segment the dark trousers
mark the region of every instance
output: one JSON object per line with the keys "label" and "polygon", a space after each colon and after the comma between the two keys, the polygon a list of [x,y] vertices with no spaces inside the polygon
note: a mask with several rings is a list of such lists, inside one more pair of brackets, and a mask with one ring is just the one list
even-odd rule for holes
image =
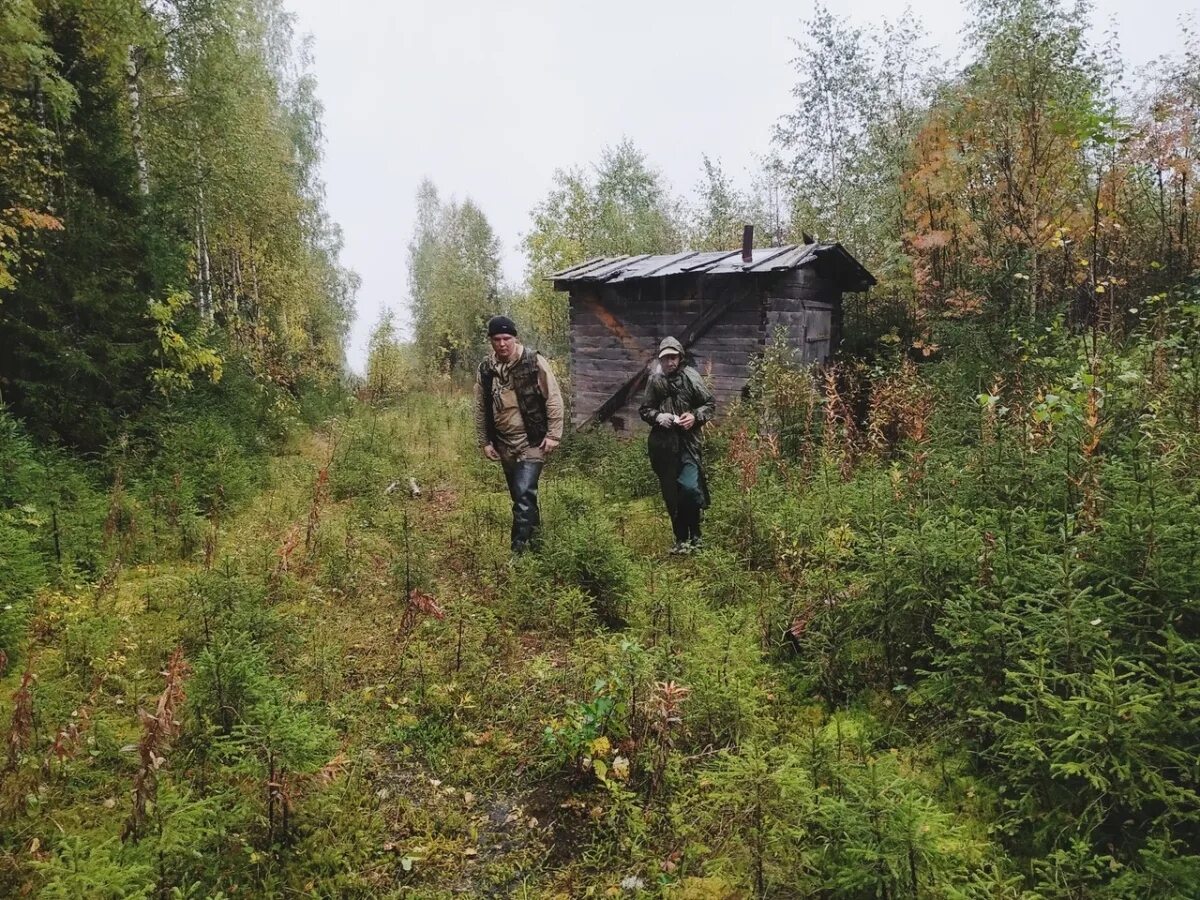
{"label": "dark trousers", "polygon": [[538,484],[544,461],[522,461],[501,459],[512,503],[511,550],[516,553],[522,553],[536,536],[536,532],[540,524],[540,513],[537,500]]}
{"label": "dark trousers", "polygon": [[691,458],[678,458],[652,464],[659,481],[661,492],[671,520],[675,541],[682,542],[700,539],[701,534],[700,523],[705,496],[701,481],[701,471],[698,464]]}

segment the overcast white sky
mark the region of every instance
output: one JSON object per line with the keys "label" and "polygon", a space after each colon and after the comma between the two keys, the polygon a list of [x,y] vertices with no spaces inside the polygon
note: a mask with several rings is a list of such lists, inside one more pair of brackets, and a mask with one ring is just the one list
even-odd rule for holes
{"label": "overcast white sky", "polygon": [[[429,175],[444,196],[472,197],[501,237],[505,277],[514,284],[523,278],[524,263],[518,245],[534,206],[548,191],[554,169],[595,162],[603,147],[629,136],[679,193],[690,193],[700,174],[702,152],[721,160],[725,170],[746,186],[756,159],[769,148],[771,127],[789,107],[795,37],[812,5],[774,0],[737,4],[724,0],[608,0],[604,4],[537,0],[284,0],[298,18],[298,32],[312,34],[319,96],[325,105],[326,156],[323,168],[330,213],[346,232],[343,260],[363,277],[348,354],[353,369],[363,369],[367,335],[383,309],[390,306],[406,321],[406,247],[412,232],[415,188]],[[1099,33],[1115,25],[1130,70],[1180,47],[1177,16],[1196,10],[1196,0],[1155,0],[1152,4],[1097,0],[1092,23]],[[957,0],[911,0],[945,58],[957,54],[965,13]],[[830,7],[867,26],[902,10],[899,0],[849,0]]]}

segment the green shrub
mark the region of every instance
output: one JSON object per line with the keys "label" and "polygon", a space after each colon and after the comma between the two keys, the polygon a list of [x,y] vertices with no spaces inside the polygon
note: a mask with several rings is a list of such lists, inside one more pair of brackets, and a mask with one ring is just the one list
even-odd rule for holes
{"label": "green shrub", "polygon": [[355,402],[347,384],[341,380],[327,377],[321,378],[303,376],[297,380],[294,390],[296,411],[300,420],[310,426],[320,426],[336,417],[343,417],[351,414],[355,407]]}
{"label": "green shrub", "polygon": [[92,484],[83,465],[54,448],[39,447],[27,436],[23,427],[6,409],[0,406],[0,649],[13,662],[23,633],[29,602],[36,591],[63,573],[93,574],[102,564],[102,525],[105,515],[105,501]]}
{"label": "green shrub", "polygon": [[955,819],[954,813],[940,805],[911,759],[873,745],[871,720],[843,716],[815,728],[811,745],[803,751],[789,744],[767,747],[755,742],[718,755],[701,773],[681,802],[697,856],[693,862],[707,874],[734,875],[755,896],[911,897],[990,896],[1005,882],[989,867],[994,851]]}
{"label": "green shrub", "polygon": [[590,478],[607,496],[616,499],[633,499],[658,495],[659,487],[648,458],[644,433],[636,430],[630,435],[619,435],[611,429],[602,426],[569,434],[554,457],[554,467],[577,476]]}
{"label": "green shrub", "polygon": [[213,415],[180,423],[165,434],[161,452],[156,459],[156,467],[162,471],[181,474],[189,486],[182,496],[192,498],[199,512],[206,514],[214,510],[224,511],[245,501],[260,483],[262,460],[258,454],[243,445],[234,427],[226,419]]}
{"label": "green shrub", "polygon": [[607,739],[612,734],[620,713],[620,700],[621,684],[619,680],[601,678],[595,682],[586,700],[573,702],[567,706],[562,716],[545,727],[543,744],[553,768],[576,770],[583,758],[590,755],[601,738]]}
{"label": "green shrub", "polygon": [[591,596],[577,585],[554,584],[525,595],[514,597],[511,606],[510,619],[519,627],[530,630],[545,630],[564,635],[579,635],[591,632],[598,623],[596,604]]}
{"label": "green shrub", "polygon": [[98,615],[79,619],[68,624],[63,634],[62,642],[63,660],[66,671],[76,676],[81,686],[90,686],[109,655],[115,647],[120,623],[115,617]]}
{"label": "green shrub", "polygon": [[36,535],[27,527],[21,527],[9,511],[0,510],[0,650],[11,663],[17,659],[17,649],[24,634],[29,602],[32,595],[47,579],[47,559],[36,549]]}
{"label": "green shrub", "polygon": [[90,897],[99,900],[126,900],[152,897],[154,893],[153,868],[146,853],[136,846],[122,845],[114,838],[99,843],[83,838],[65,837],[54,853],[37,867],[45,879],[40,896],[57,900],[74,900],[81,897]]}
{"label": "green shrub", "polygon": [[563,479],[556,485],[553,501],[542,515],[546,523],[540,552],[536,556],[537,572],[549,582],[577,588],[592,598],[598,618],[610,627],[622,623],[635,586],[635,567],[629,553],[597,496],[574,482]]}
{"label": "green shrub", "polygon": [[763,661],[757,634],[739,610],[701,617],[685,648],[678,657],[679,680],[692,690],[685,707],[685,722],[690,741],[694,747],[736,745],[754,734],[760,734],[769,729],[769,720],[764,716],[771,673]]}

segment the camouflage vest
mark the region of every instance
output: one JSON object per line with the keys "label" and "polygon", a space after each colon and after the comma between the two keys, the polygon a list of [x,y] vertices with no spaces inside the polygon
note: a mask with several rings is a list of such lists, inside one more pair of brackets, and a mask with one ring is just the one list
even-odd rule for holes
{"label": "camouflage vest", "polygon": [[[512,365],[510,372],[521,418],[524,424],[527,441],[530,446],[538,446],[548,434],[548,417],[546,401],[541,391],[539,380],[538,353],[534,350],[526,348],[520,360]],[[479,372],[484,401],[484,413],[488,439],[494,446],[498,440],[495,424],[493,385],[497,373],[491,363],[491,359],[487,358],[480,365]]]}

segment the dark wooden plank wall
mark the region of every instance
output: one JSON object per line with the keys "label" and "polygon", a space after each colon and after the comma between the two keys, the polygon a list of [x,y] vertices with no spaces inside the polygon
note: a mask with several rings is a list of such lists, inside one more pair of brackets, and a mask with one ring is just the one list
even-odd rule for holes
{"label": "dark wooden plank wall", "polygon": [[836,313],[840,303],[840,294],[831,279],[825,278],[812,268],[803,268],[779,277],[767,287],[766,307],[767,341],[773,340],[777,330],[782,327],[786,331],[787,341],[799,351],[800,359],[806,363],[822,362],[829,358],[836,343]]}
{"label": "dark wooden plank wall", "polygon": [[[831,281],[808,269],[768,276],[679,276],[612,286],[576,285],[570,292],[570,350],[573,422],[579,425],[638,371],[666,335],[680,336],[708,307],[733,299],[730,309],[691,347],[696,366],[707,379],[721,408],[741,394],[747,380],[749,358],[760,352],[775,327],[782,324],[807,361],[825,360],[834,344],[833,315],[840,297]],[[640,427],[637,408],[642,396],[640,390],[610,419],[620,431]]]}
{"label": "dark wooden plank wall", "polygon": [[[707,308],[734,299],[730,310],[691,348],[698,368],[708,376],[719,403],[738,395],[745,382],[747,362],[751,354],[761,351],[765,326],[756,279],[733,276],[696,276],[657,279],[617,286],[575,287],[570,294],[571,335],[572,419],[577,424],[588,417],[646,362],[665,335],[680,336]],[[637,413],[641,390],[611,418],[615,427],[628,431],[641,425]]]}
{"label": "dark wooden plank wall", "polygon": [[761,353],[766,336],[766,323],[762,298],[762,291],[765,280],[758,277],[724,276],[729,282],[716,288],[709,288],[705,293],[727,298],[732,290],[743,295],[718,322],[691,347],[696,367],[705,378],[712,389],[718,405],[718,412],[727,407],[730,401],[740,397],[749,375],[748,366],[751,357]]}

